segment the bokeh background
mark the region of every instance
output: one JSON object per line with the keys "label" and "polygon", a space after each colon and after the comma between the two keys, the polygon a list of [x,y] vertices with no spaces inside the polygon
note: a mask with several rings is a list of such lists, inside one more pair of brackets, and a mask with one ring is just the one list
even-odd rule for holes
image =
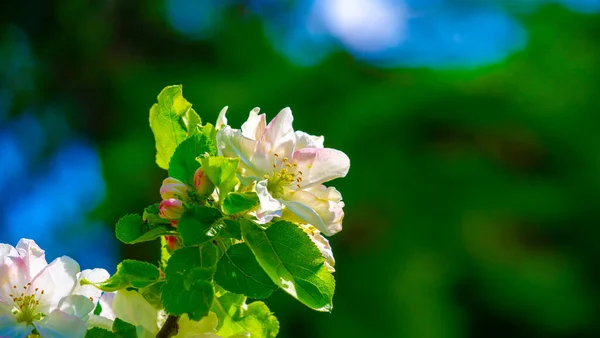
{"label": "bokeh background", "polygon": [[600,0],[280,0],[158,0],[136,1],[93,0],[1,1],[0,7],[0,242],[16,243],[21,236],[36,239],[50,258],[69,254],[85,268],[103,267],[112,272],[122,257],[156,261],[159,243],[123,247],[114,239],[113,226],[119,217],[159,201],[158,189],[166,173],[154,165],[154,141],[148,125],[148,111],[165,85],[183,84],[184,94],[204,120],[214,123],[220,109],[228,104],[230,125],[239,126],[256,105],[271,117],[288,105],[295,112],[295,128],[326,137],[326,146],[344,150],[353,162],[348,177],[334,182],[346,200],[344,231],[330,239],[337,259],[335,308],[332,314],[314,313],[279,291],[267,302],[281,322],[281,337],[391,337],[424,338],[486,337],[600,337],[599,210],[600,206]]}

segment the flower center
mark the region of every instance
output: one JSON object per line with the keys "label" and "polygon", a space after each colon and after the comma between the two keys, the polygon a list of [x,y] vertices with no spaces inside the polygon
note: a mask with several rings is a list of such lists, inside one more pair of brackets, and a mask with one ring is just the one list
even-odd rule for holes
{"label": "flower center", "polygon": [[276,152],[274,155],[276,159],[273,165],[273,173],[264,175],[264,178],[268,180],[267,189],[274,198],[279,198],[285,193],[284,188],[294,186],[298,189],[301,189],[302,175],[302,171],[298,170],[298,164],[295,162],[290,162],[286,156],[279,160],[279,156]]}
{"label": "flower center", "polygon": [[27,285],[23,286],[23,293],[18,294],[19,289],[15,284],[13,287],[15,293],[9,295],[13,300],[16,309],[13,312],[17,321],[27,323],[31,323],[35,320],[39,320],[45,315],[36,311],[39,304],[39,299],[44,294],[44,290],[37,288],[34,290],[29,290],[31,286],[31,283],[27,283]]}

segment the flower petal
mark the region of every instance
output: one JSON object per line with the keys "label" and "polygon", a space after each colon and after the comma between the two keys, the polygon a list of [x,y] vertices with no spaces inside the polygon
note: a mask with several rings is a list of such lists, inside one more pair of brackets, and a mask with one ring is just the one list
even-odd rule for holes
{"label": "flower petal", "polygon": [[304,148],[294,152],[292,161],[298,164],[298,170],[302,172],[302,188],[306,188],[311,186],[318,185],[336,178],[345,177],[348,172],[350,165],[350,161],[347,155],[340,151],[335,149],[325,148]]}
{"label": "flower petal", "polygon": [[44,291],[39,300],[40,303],[38,307],[39,311],[43,313],[47,313],[54,309],[58,306],[60,300],[70,294],[73,290],[76,284],[76,277],[80,270],[78,263],[68,257],[64,256],[56,259],[48,265],[32,280],[30,290],[39,289],[39,292]]}
{"label": "flower petal", "polygon": [[34,327],[28,325],[24,323],[17,322],[15,317],[12,314],[8,315],[0,316],[0,337],[21,338],[26,338],[30,334]]}
{"label": "flower petal", "polygon": [[282,206],[281,202],[273,198],[269,192],[267,188],[268,180],[262,180],[257,183],[255,189],[258,196],[260,202],[260,206],[256,212],[256,215],[260,223],[266,223],[270,221],[275,217],[281,217],[282,211]]}
{"label": "flower petal", "polygon": [[247,138],[257,142],[264,132],[266,125],[266,115],[262,114],[258,115],[260,108],[256,107],[250,111],[248,119],[242,126],[241,129],[242,135]]}
{"label": "flower petal", "polygon": [[276,117],[272,119],[265,129],[256,147],[256,152],[262,154],[262,157],[270,158],[274,158],[274,154],[276,154],[283,158],[283,157],[290,156],[294,148],[296,140],[296,136],[292,126],[293,118],[291,110],[288,108],[284,108]]}
{"label": "flower petal", "polygon": [[92,270],[88,269],[84,270],[78,274],[77,278],[77,282],[72,292],[73,295],[80,295],[84,296],[89,299],[90,299],[95,305],[101,296],[102,291],[91,285],[81,285],[81,280],[85,279],[93,283],[97,283],[102,282],[108,279],[111,275],[104,269],[97,268]]}
{"label": "flower petal", "polygon": [[335,188],[328,188],[324,186],[319,186],[312,189],[306,190],[293,191],[283,196],[282,201],[287,208],[304,222],[313,226],[329,237],[342,230],[342,221],[344,216],[343,209],[344,204],[341,200],[341,196]]}
{"label": "flower petal", "polygon": [[310,225],[301,224],[300,226],[309,236],[311,240],[317,247],[321,252],[322,255],[325,259],[325,265],[329,272],[335,272],[334,265],[335,265],[335,261],[331,247],[328,240],[323,236],[321,234],[319,230]]}
{"label": "flower petal", "polygon": [[71,338],[84,337],[87,330],[86,325],[79,317],[65,313],[57,309],[53,311],[46,317],[40,321],[33,323],[41,337],[46,338]]}
{"label": "flower petal", "polygon": [[102,310],[100,314],[101,316],[106,318],[112,320],[116,319],[116,316],[113,310],[113,305],[116,294],[116,292],[104,292],[100,298],[99,301],[100,307],[101,305]]}
{"label": "flower petal", "polygon": [[33,279],[42,269],[48,265],[48,264],[45,258],[45,251],[40,248],[33,240],[27,239],[21,239],[18,243],[16,247],[20,254],[25,260],[25,264],[27,265],[28,269],[28,275],[30,279]]}
{"label": "flower petal", "polygon": [[217,315],[213,312],[209,312],[207,316],[203,317],[200,321],[194,321],[190,320],[187,314],[182,315],[178,321],[179,329],[178,334],[173,337],[175,338],[186,338],[198,336],[199,337],[204,337],[204,334],[209,333],[215,334],[217,331],[216,329],[218,321]]}
{"label": "flower petal", "polygon": [[[233,129],[227,126],[217,132],[216,138],[219,155],[229,157],[238,157],[240,160],[240,169],[242,169],[242,178],[251,178],[250,181],[256,180],[255,177],[261,177],[265,174],[252,159],[254,155],[254,151],[256,146],[256,141],[247,138],[243,136],[240,130]],[[245,185],[250,184],[248,182],[241,181]],[[264,161],[259,162],[263,163]]]}
{"label": "flower petal", "polygon": [[70,295],[65,297],[59,302],[58,309],[67,314],[76,316],[83,319],[87,319],[87,315],[94,310],[94,303],[88,298],[82,295]]}
{"label": "flower petal", "polygon": [[123,289],[118,291],[114,299],[112,308],[116,317],[137,326],[141,326],[152,334],[156,334],[159,329],[157,323],[158,311],[151,306],[137,291],[128,291]]}
{"label": "flower petal", "polygon": [[225,106],[220,112],[217,119],[215,127],[218,130],[222,129],[222,128],[228,124],[228,121],[226,117],[226,113],[228,108],[228,106]]}
{"label": "flower petal", "polygon": [[0,258],[0,301],[3,301],[7,303],[12,303],[13,301],[10,295],[15,293],[15,289],[20,289],[24,286],[26,286],[29,281],[28,276],[28,269],[24,258],[17,256],[5,256]]}
{"label": "flower petal", "polygon": [[295,131],[296,139],[296,144],[295,149],[297,150],[305,148],[324,148],[323,142],[324,144],[324,136],[314,136],[309,134],[302,131]]}
{"label": "flower petal", "polygon": [[18,256],[19,254],[17,250],[12,246],[8,244],[0,243],[0,258],[7,256]]}
{"label": "flower petal", "polygon": [[112,329],[114,322],[113,320],[97,315],[91,314],[88,319],[86,323],[86,327],[91,328],[96,327],[108,330],[108,331],[112,331]]}

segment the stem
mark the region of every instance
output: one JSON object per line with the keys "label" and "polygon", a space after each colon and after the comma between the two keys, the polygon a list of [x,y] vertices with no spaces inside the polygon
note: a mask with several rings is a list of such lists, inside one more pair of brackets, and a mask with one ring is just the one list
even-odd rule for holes
{"label": "stem", "polygon": [[177,316],[169,315],[165,323],[159,332],[157,333],[156,338],[169,338],[175,336],[178,332],[178,324],[179,316]]}

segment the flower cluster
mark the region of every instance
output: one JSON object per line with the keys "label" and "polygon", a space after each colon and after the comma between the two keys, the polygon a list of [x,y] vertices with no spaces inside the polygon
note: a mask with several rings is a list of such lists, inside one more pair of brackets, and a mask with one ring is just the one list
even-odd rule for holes
{"label": "flower cluster", "polygon": [[160,189],[160,193],[162,200],[159,205],[159,216],[170,221],[172,226],[177,227],[178,222],[186,209],[185,205],[195,200],[200,200],[211,194],[214,189],[214,184],[208,178],[202,169],[198,168],[195,172],[193,178],[193,189],[176,178],[169,177],[164,180]]}

